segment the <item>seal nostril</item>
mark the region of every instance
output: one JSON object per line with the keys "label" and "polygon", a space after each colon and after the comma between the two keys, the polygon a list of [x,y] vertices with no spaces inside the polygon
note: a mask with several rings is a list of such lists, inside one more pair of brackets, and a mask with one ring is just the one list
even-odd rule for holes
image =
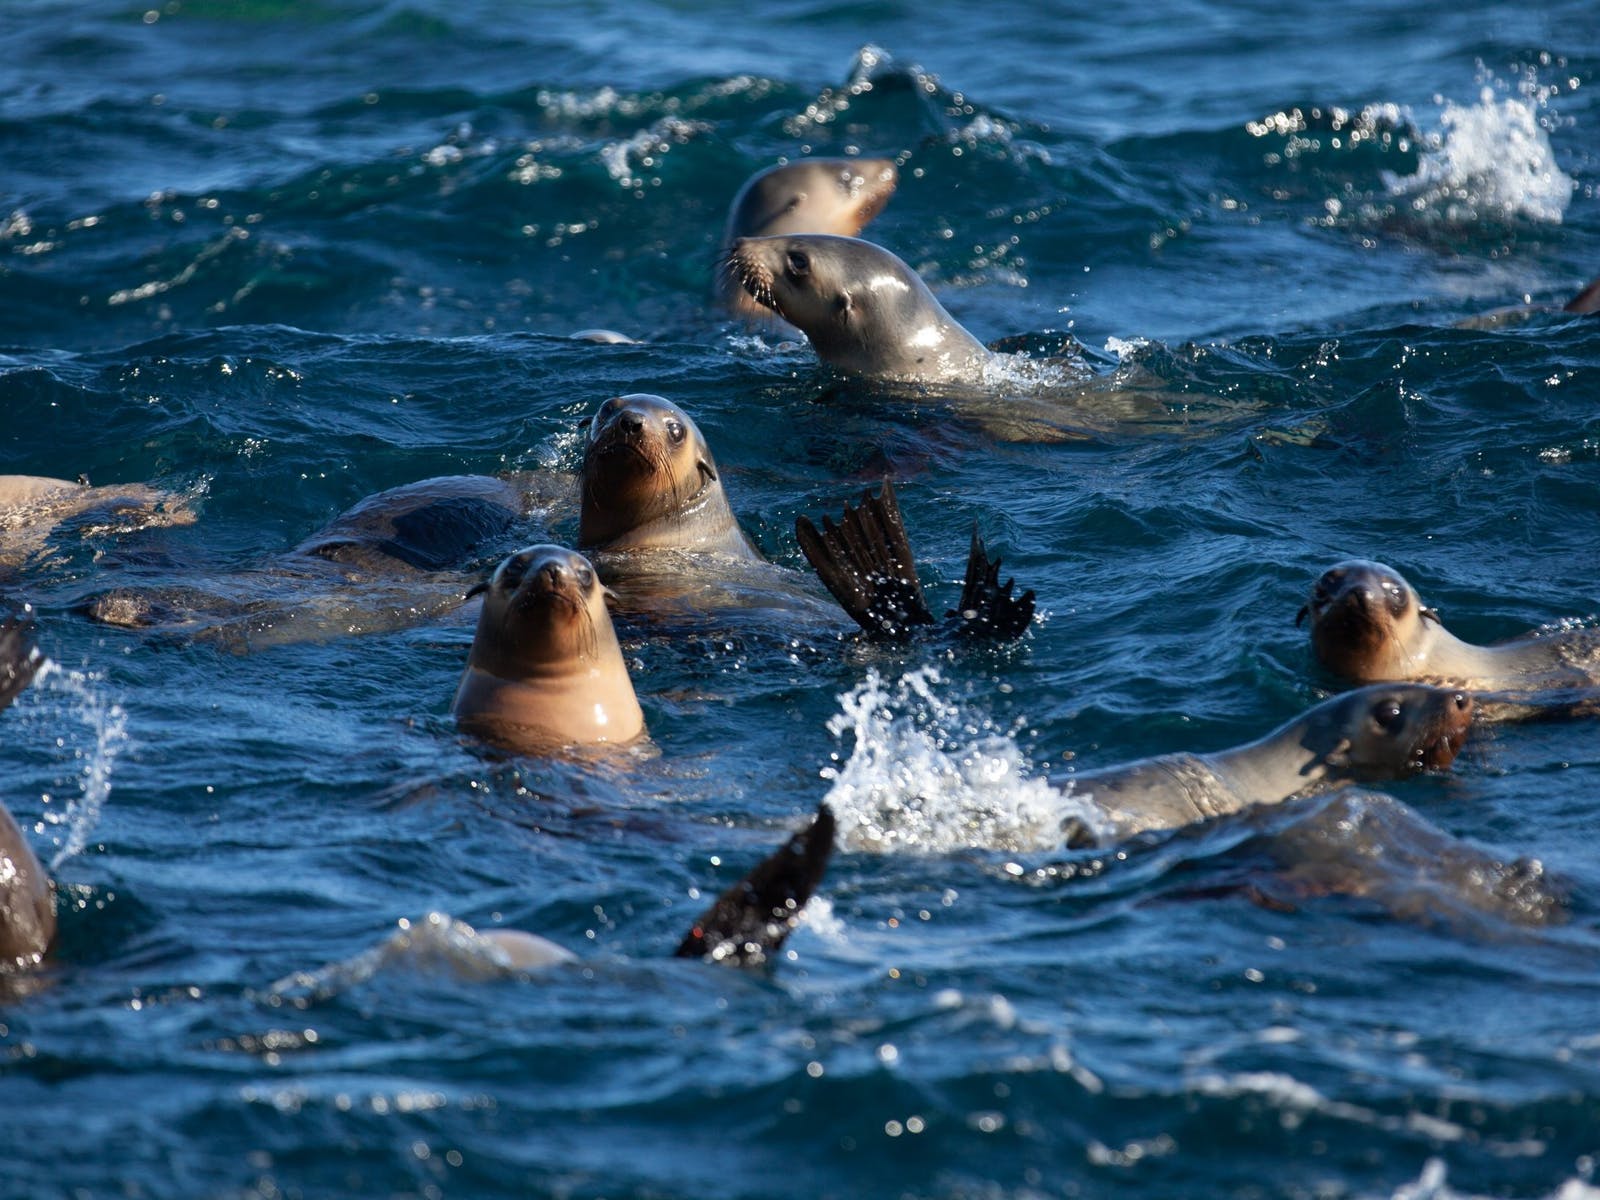
{"label": "seal nostril", "polygon": [[644,428],[644,419],[642,415],[632,410],[622,412],[618,419],[619,426],[625,431],[631,433],[638,433]]}

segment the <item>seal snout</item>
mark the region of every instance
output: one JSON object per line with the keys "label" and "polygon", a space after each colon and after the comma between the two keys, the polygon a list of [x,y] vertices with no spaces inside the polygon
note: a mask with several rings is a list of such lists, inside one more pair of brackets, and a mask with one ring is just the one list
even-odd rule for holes
{"label": "seal snout", "polygon": [[1444,770],[1450,767],[1464,744],[1471,725],[1474,708],[1472,697],[1464,691],[1442,693],[1439,716],[1434,724],[1433,735],[1419,747],[1419,766],[1432,770]]}
{"label": "seal snout", "polygon": [[760,304],[774,311],[779,311],[773,291],[774,273],[762,260],[762,240],[742,237],[734,240],[726,258],[724,268],[745,292]]}

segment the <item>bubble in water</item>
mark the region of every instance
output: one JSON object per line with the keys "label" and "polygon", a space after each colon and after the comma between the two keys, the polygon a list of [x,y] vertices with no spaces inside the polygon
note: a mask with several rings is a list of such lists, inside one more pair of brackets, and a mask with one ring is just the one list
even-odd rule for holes
{"label": "bubble in water", "polygon": [[841,740],[849,735],[855,744],[843,764],[822,771],[833,782],[826,800],[837,818],[840,843],[854,850],[942,852],[971,847],[1015,851],[1060,849],[1063,821],[1075,817],[1099,833],[1106,819],[1086,800],[1028,775],[1028,764],[1016,743],[984,718],[973,718],[937,690],[943,682],[936,667],[914,670],[889,686],[874,670],[854,689],[840,697],[841,711],[828,722],[828,731]]}

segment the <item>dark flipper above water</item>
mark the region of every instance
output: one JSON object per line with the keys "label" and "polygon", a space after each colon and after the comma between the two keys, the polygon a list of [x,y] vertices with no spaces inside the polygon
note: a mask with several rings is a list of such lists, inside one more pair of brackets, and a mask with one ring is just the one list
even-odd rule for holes
{"label": "dark flipper above water", "polygon": [[1563,311],[1579,314],[1591,314],[1600,313],[1600,277],[1597,277],[1563,307]]}
{"label": "dark flipper above water", "polygon": [[1010,639],[1020,636],[1031,623],[1035,607],[1035,593],[1031,589],[1013,597],[1014,579],[1008,578],[1003,586],[999,584],[1000,558],[990,559],[982,540],[974,526],[962,594],[958,608],[948,611],[946,616],[960,619],[959,633],[964,635]]}
{"label": "dark flipper above water", "polygon": [[804,516],[796,521],[796,534],[805,556],[848,615],[870,634],[896,640],[907,640],[915,626],[936,623],[924,599],[913,556],[891,482],[885,478],[879,497],[866,492],[855,509],[846,503],[840,524],[825,516],[821,532]]}
{"label": "dark flipper above water", "polygon": [[744,965],[759,965],[774,955],[797,922],[800,913],[822,877],[833,848],[836,822],[827,804],[820,806],[813,822],[726,891],[698,919],[675,951],[676,957],[701,958]]}
{"label": "dark flipper above water", "polygon": [[0,709],[7,707],[32,680],[42,660],[32,643],[33,623],[25,618],[8,616],[0,620]]}
{"label": "dark flipper above water", "polygon": [[[885,479],[879,497],[866,492],[855,509],[847,503],[839,525],[825,516],[821,533],[805,516],[796,521],[796,534],[804,554],[845,611],[869,634],[897,641],[909,640],[917,626],[936,624],[924,598],[913,555],[890,480]],[[945,615],[958,621],[957,634],[1008,639],[1018,637],[1030,624],[1035,607],[1033,590],[1014,597],[1014,579],[999,584],[1000,558],[990,559],[975,526],[959,606]]]}

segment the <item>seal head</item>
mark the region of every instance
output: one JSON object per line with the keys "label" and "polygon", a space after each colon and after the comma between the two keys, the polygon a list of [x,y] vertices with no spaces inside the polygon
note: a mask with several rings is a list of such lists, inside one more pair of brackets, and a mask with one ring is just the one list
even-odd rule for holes
{"label": "seal head", "polygon": [[725,496],[714,461],[697,425],[680,407],[657,395],[634,394],[611,398],[601,405],[588,426],[581,477],[580,547],[603,552],[667,548],[686,551],[715,551],[746,557],[758,557],[740,529]]}
{"label": "seal head", "polygon": [[504,559],[482,591],[484,600],[468,663],[451,709],[461,726],[469,732],[514,750],[540,752],[562,746],[624,744],[642,737],[645,723],[606,606],[606,592],[585,557],[560,546],[537,544]]}
{"label": "seal head", "polygon": [[[812,158],[775,166],[755,174],[746,181],[732,203],[721,244],[724,255],[738,238],[810,233],[856,236],[883,209],[895,190],[899,177],[894,163],[887,159]],[[770,318],[771,314],[724,272],[717,272],[715,280],[717,299],[727,308],[746,319]]]}
{"label": "seal head", "polygon": [[823,361],[843,372],[869,378],[908,382],[976,381],[992,355],[945,310],[914,270],[892,253],[872,243],[849,237],[806,234],[736,239],[729,251],[725,268],[752,298],[804,332]]}
{"label": "seal head", "polygon": [[1399,573],[1381,563],[1364,560],[1350,560],[1334,565],[1318,579],[1308,603],[1297,616],[1297,624],[1309,617],[1313,653],[1326,669],[1344,678],[1362,682],[1417,678],[1441,624],[1437,612],[1423,605],[1417,593]]}

